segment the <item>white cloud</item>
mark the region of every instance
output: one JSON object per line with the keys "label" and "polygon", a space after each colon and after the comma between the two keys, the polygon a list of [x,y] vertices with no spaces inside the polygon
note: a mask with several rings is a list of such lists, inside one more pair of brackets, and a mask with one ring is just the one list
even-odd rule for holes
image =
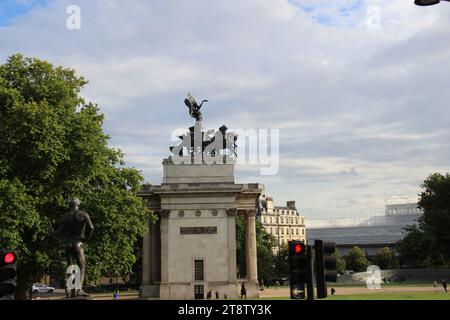
{"label": "white cloud", "polygon": [[[205,126],[209,128],[224,125],[236,128],[280,128],[281,168],[277,177],[258,176],[259,168],[238,167],[237,178],[241,182],[258,181],[265,183],[268,191],[279,203],[295,198],[301,208],[323,208],[352,206],[359,211],[382,207],[384,194],[401,188],[413,194],[418,192],[418,185],[432,170],[448,171],[450,133],[448,125],[450,95],[447,89],[450,78],[448,57],[450,45],[446,40],[450,34],[446,26],[450,13],[448,5],[420,8],[407,1],[306,0],[198,1],[132,1],[107,0],[97,1],[79,0],[75,1],[52,1],[45,7],[37,7],[7,27],[0,27],[0,60],[15,52],[48,59],[54,63],[72,67],[87,77],[90,83],[83,92],[86,97],[98,103],[106,115],[105,127],[112,136],[112,144],[124,150],[128,163],[141,169],[150,183],[159,184],[161,179],[161,159],[167,156],[172,129],[192,125],[183,103],[184,95],[189,91],[200,98],[207,97],[210,101],[204,108]],[[72,31],[65,29],[66,7],[70,4],[80,5],[82,15],[82,30]],[[380,7],[380,29],[372,30],[366,27],[367,9],[371,4]]]}

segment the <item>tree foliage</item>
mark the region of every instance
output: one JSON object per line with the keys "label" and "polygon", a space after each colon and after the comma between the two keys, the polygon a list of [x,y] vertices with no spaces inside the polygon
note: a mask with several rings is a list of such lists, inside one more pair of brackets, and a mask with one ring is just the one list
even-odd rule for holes
{"label": "tree foliage", "polygon": [[398,244],[397,249],[401,256],[401,260],[402,264],[413,266],[439,266],[448,265],[450,260],[450,174],[446,174],[434,173],[429,176],[421,186],[422,190],[418,203],[418,207],[422,209],[423,213],[418,222],[418,226],[411,226],[406,229],[406,235]]}
{"label": "tree foliage", "polygon": [[346,266],[346,262],[344,258],[341,255],[338,249],[336,249],[336,251],[334,254],[334,255],[336,258],[336,269],[338,274],[345,274]]}
{"label": "tree foliage", "polygon": [[[273,277],[274,273],[274,269],[276,261],[272,249],[275,239],[269,234],[265,230],[260,222],[256,219],[256,232],[257,254],[257,258],[258,278],[267,280]],[[237,257],[237,264],[239,277],[243,278],[246,277],[246,252],[245,245],[246,241],[245,234],[245,218],[239,215],[236,219],[236,235]]]}
{"label": "tree foliage", "polygon": [[432,245],[432,239],[415,225],[405,228],[406,234],[404,238],[397,243],[397,250],[400,254],[400,263],[402,266],[429,267],[441,264],[442,260],[434,254],[435,251]]}
{"label": "tree foliage", "polygon": [[389,247],[384,247],[380,249],[379,249],[375,257],[375,262],[380,268],[381,269],[394,269],[397,267],[396,258],[393,252],[391,251]]}
{"label": "tree foliage", "polygon": [[288,244],[285,244],[280,247],[278,252],[275,257],[276,261],[276,269],[274,273],[274,277],[278,280],[289,277],[289,248]]}
{"label": "tree foliage", "polygon": [[346,258],[346,264],[348,269],[353,271],[358,272],[366,271],[369,264],[369,262],[363,249],[357,246],[354,246],[349,252],[347,257]]}
{"label": "tree foliage", "polygon": [[55,66],[45,61],[16,54],[10,57],[0,68],[0,246],[19,249],[18,291],[21,297],[33,281],[37,281],[46,273],[64,272],[64,262],[61,243],[57,243],[49,235],[67,209],[67,201],[74,196],[82,199],[81,209],[89,213],[95,226],[94,236],[86,246],[87,264],[87,280],[94,283],[101,275],[111,272],[121,274],[129,272],[136,259],[134,252],[137,239],[145,232],[148,219],[153,217],[140,198],[134,194],[140,189],[143,178],[136,169],[126,167],[120,150],[107,147],[109,138],[102,130],[104,117],[97,106],[84,100],[80,95],[80,90],[88,83],[85,79],[76,75],[74,70]]}

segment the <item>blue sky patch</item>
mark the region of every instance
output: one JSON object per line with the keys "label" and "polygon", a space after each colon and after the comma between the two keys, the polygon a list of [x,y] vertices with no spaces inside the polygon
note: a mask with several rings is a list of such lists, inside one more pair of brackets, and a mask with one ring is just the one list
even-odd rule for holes
{"label": "blue sky patch", "polygon": [[362,12],[365,6],[365,0],[343,1],[319,1],[315,4],[308,3],[307,5],[300,0],[287,0],[292,4],[307,14],[315,21],[321,24],[329,26],[345,24],[352,25],[351,20],[346,21],[342,20]]}
{"label": "blue sky patch", "polygon": [[0,26],[6,26],[10,24],[16,17],[21,16],[26,14],[34,8],[38,6],[42,6],[49,2],[49,0],[2,0],[0,3]]}

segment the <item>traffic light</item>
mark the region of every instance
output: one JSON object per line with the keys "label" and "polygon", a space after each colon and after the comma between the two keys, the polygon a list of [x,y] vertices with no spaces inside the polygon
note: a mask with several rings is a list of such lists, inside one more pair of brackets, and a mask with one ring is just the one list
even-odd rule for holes
{"label": "traffic light", "polygon": [[334,242],[324,242],[321,240],[315,240],[315,259],[316,275],[317,297],[320,298],[327,298],[327,286],[326,282],[337,282],[336,258],[333,254],[335,253],[336,247]]}
{"label": "traffic light", "polygon": [[289,263],[290,279],[291,299],[305,299],[305,283],[307,283],[307,264],[306,247],[303,242],[294,240],[289,242]]}
{"label": "traffic light", "polygon": [[15,300],[16,280],[17,268],[16,264],[17,256],[15,251],[0,249],[0,300]]}

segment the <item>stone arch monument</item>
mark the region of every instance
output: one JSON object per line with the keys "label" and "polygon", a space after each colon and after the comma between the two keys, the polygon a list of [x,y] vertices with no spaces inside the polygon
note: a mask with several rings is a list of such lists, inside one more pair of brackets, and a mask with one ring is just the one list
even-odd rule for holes
{"label": "stone arch monument", "polygon": [[[257,200],[262,191],[259,184],[236,184],[234,177],[235,160],[234,160],[237,136],[228,132],[226,127],[222,126],[218,131],[203,132],[200,107],[189,94],[184,103],[189,107],[190,115],[195,118],[195,123],[184,136],[180,136],[181,142],[176,146],[170,148],[172,155],[163,161],[163,180],[161,185],[147,187],[139,194],[159,217],[155,224],[149,223],[149,231],[145,236],[143,242],[143,276],[141,290],[141,298],[180,299],[203,299],[211,289],[214,297],[218,291],[220,298],[238,298],[240,290],[240,281],[245,281],[248,297],[259,297],[259,290],[257,274],[256,229]],[[236,215],[244,215],[246,223],[246,251],[247,279],[237,279],[236,252]]]}

